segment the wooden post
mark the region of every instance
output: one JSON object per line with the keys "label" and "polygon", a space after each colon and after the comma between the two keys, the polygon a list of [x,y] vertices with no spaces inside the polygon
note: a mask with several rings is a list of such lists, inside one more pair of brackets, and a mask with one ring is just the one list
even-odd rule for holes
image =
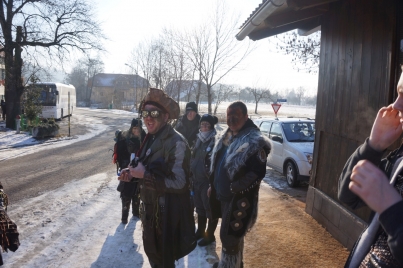
{"label": "wooden post", "polygon": [[70,138],[70,92],[68,92],[68,135]]}

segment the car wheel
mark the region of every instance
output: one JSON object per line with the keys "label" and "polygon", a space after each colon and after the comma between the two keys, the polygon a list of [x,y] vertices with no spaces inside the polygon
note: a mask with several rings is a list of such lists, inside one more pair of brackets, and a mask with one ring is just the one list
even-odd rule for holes
{"label": "car wheel", "polygon": [[288,185],[293,188],[297,186],[298,183],[297,178],[297,170],[295,166],[292,162],[287,162],[286,167],[285,174],[287,182]]}

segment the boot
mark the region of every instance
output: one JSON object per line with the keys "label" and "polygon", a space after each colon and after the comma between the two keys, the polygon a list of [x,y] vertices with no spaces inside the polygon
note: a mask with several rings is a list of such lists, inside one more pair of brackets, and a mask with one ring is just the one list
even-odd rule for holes
{"label": "boot", "polygon": [[121,221],[123,224],[127,224],[128,223],[129,207],[127,206],[130,206],[130,198],[128,202],[127,201],[127,200],[122,198],[122,216]]}
{"label": "boot", "polygon": [[200,240],[199,239],[204,237],[205,233],[206,224],[207,222],[207,218],[206,216],[198,215],[198,228],[196,232],[196,240]]}
{"label": "boot", "polygon": [[123,212],[122,214],[122,218],[121,221],[123,224],[127,224],[128,222],[128,213]]}
{"label": "boot", "polygon": [[206,234],[202,240],[198,242],[198,245],[201,246],[206,246],[212,243],[216,240],[215,237],[214,233],[216,229],[218,223],[218,219],[217,219],[213,221],[209,220],[209,221]]}

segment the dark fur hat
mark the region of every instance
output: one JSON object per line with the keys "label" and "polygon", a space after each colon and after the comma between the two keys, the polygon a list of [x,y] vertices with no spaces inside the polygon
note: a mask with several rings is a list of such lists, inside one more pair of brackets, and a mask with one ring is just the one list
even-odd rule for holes
{"label": "dark fur hat", "polygon": [[216,123],[218,123],[218,118],[215,116],[207,114],[204,114],[201,118],[199,124],[204,121],[209,122],[213,129]]}

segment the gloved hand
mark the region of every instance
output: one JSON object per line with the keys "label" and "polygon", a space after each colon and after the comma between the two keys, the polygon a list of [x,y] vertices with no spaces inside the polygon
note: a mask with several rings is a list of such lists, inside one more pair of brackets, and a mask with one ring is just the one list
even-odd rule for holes
{"label": "gloved hand", "polygon": [[153,174],[156,179],[162,179],[169,176],[172,173],[168,166],[165,162],[165,161],[162,157],[160,158],[159,158],[149,164],[148,167],[149,172]]}

